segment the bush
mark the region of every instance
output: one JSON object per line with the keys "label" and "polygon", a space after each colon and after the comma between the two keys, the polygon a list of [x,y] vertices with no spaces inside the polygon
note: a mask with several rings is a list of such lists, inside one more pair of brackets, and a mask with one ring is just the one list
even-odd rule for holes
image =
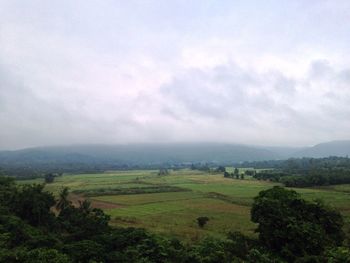
{"label": "bush", "polygon": [[198,226],[202,228],[203,228],[205,224],[209,221],[209,218],[207,217],[198,217],[197,220]]}

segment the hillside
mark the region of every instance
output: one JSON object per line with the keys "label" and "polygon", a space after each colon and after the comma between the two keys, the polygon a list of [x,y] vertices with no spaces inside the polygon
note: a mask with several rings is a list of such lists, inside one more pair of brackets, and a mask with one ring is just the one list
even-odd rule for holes
{"label": "hillside", "polygon": [[307,148],[279,147],[266,147],[235,144],[205,143],[156,144],[101,145],[85,145],[57,146],[30,148],[12,151],[0,151],[0,168],[13,167],[18,168],[23,167],[36,169],[37,168],[44,168],[48,171],[52,170],[69,171],[118,169],[125,167],[157,167],[163,165],[201,163],[224,164],[229,165],[235,163],[274,160],[284,160],[292,157],[296,158],[301,157],[312,157],[345,156],[350,154],[350,141],[336,141],[320,144]]}
{"label": "hillside", "polygon": [[318,144],[312,147],[306,148],[300,151],[295,152],[292,156],[293,157],[311,157],[318,158],[332,156],[341,156],[346,157],[344,156],[350,155],[350,140],[346,140],[342,141],[335,141],[323,143]]}
{"label": "hillside", "polygon": [[279,154],[270,150],[243,145],[207,143],[199,144],[190,143],[192,144],[141,144],[119,145],[87,145],[65,146],[50,147],[30,148],[21,150],[0,152],[0,165],[5,164],[29,164],[52,163],[113,163],[138,165],[151,164],[176,163],[197,162],[231,163],[233,162],[266,160],[280,158]]}

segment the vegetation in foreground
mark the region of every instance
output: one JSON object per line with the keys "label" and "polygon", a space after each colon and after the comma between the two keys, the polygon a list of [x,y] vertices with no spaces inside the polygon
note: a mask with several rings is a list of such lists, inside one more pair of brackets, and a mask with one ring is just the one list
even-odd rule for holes
{"label": "vegetation in foreground", "polygon": [[[62,187],[68,187],[70,191],[69,199],[78,205],[79,200],[89,198],[93,207],[102,209],[107,214],[111,216],[110,224],[116,226],[145,228],[153,233],[169,237],[176,237],[183,241],[192,243],[197,242],[208,236],[224,239],[229,231],[239,231],[248,236],[254,238],[258,235],[253,231],[257,225],[250,220],[250,209],[254,198],[259,192],[270,188],[278,183],[260,180],[256,180],[251,176],[247,176],[243,179],[224,178],[222,173],[209,173],[205,171],[182,169],[180,170],[169,170],[169,174],[163,176],[159,174],[159,170],[151,170],[113,171],[96,174],[64,175],[55,177],[54,182],[45,185],[45,190],[52,192],[57,197]],[[346,185],[338,185],[319,188],[305,188],[295,189],[304,198],[310,201],[321,198],[328,204],[340,211],[344,217],[347,229],[349,228],[350,210],[350,198],[348,194],[350,187]],[[210,219],[203,228],[199,228],[196,219],[199,217],[206,217]],[[21,184],[34,183],[44,183],[43,179],[17,181]],[[234,173],[235,168],[225,167],[229,173]],[[239,169],[240,175],[244,172],[252,169]]]}
{"label": "vegetation in foreground", "polygon": [[[111,228],[108,224],[110,217],[101,210],[90,206],[89,201],[83,201],[76,207],[69,201],[67,189],[63,189],[59,194],[59,199],[55,200],[53,194],[44,190],[44,186],[36,184],[17,186],[10,178],[0,178],[0,207],[1,211],[0,220],[0,262],[325,262],[350,262],[350,250],[344,246],[343,219],[339,212],[329,208],[320,202],[309,202],[304,200],[295,191],[287,190],[277,186],[261,192],[254,200],[251,212],[251,218],[258,226],[256,230],[258,234],[258,239],[249,238],[238,232],[228,233],[225,239],[207,238],[196,244],[186,245],[175,238],[169,239],[152,234],[142,229],[130,228]],[[56,214],[52,212],[53,206],[57,210]]]}

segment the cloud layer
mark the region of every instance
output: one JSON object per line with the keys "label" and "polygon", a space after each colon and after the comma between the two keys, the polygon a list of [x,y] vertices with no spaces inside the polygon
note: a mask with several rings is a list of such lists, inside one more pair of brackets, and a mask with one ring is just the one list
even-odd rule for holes
{"label": "cloud layer", "polygon": [[171,3],[162,1],[29,1],[0,0],[0,124],[0,150],[50,144],[212,141],[277,145],[307,145],[329,140],[350,139],[350,47],[350,19],[350,5],[347,1],[270,1],[264,4],[260,1],[175,1]]}

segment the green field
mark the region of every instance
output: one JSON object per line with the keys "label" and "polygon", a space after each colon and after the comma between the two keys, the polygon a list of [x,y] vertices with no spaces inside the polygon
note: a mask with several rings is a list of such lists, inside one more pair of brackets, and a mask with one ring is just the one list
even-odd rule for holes
{"label": "green field", "polygon": [[[64,175],[56,178],[54,183],[46,185],[46,189],[56,194],[64,186],[68,186],[72,194],[72,199],[86,195],[96,206],[104,209],[111,217],[111,225],[143,227],[151,231],[165,235],[174,236],[190,241],[195,241],[207,235],[221,237],[230,231],[240,231],[248,235],[254,235],[255,226],[250,220],[250,206],[255,196],[262,190],[272,187],[273,183],[255,180],[249,177],[243,180],[224,178],[222,174],[213,174],[185,169],[177,171],[171,171],[169,175],[159,176],[158,171],[142,170],[108,172],[97,174]],[[341,185],[318,188],[310,188],[296,189],[305,198],[309,200],[321,198],[329,205],[340,210],[345,217],[346,221],[350,222],[350,185]],[[196,219],[200,216],[206,216],[210,218],[208,224],[202,229],[197,226]],[[20,181],[20,183],[43,183],[43,178],[34,180]]]}

